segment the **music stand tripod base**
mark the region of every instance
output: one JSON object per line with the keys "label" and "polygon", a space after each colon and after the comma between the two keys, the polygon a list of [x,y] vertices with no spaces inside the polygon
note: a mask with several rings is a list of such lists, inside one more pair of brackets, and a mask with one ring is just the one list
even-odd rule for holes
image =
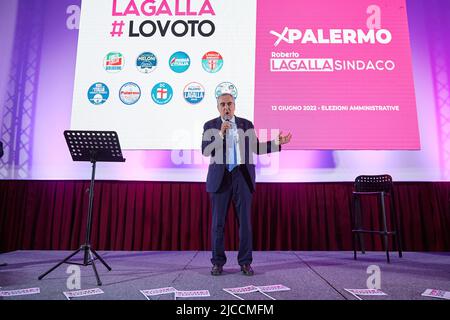
{"label": "music stand tripod base", "polygon": [[[86,239],[84,244],[79,248],[46,272],[38,277],[39,281],[47,275],[63,264],[72,264],[84,266],[92,265],[98,285],[102,286],[95,264],[97,258],[110,272],[112,269],[91,246],[90,241],[92,222],[92,217],[95,177],[96,162],[125,162],[125,159],[123,158],[117,133],[113,131],[68,131],[63,132],[73,160],[74,161],[88,161],[92,163],[92,172],[89,193],[89,197],[88,216],[86,230]],[[77,263],[68,261],[73,257],[80,252],[83,252],[83,263]]]}
{"label": "music stand tripod base", "polygon": [[[72,253],[63,260],[46,272],[38,277],[39,280],[42,280],[46,275],[50,273],[61,265],[65,263],[66,264],[85,266],[92,265],[97,282],[100,287],[102,284],[97,271],[94,260],[98,259],[110,272],[112,269],[101,257],[97,252],[88,245],[82,245],[80,248]],[[83,251],[84,257],[83,263],[79,263],[68,261],[73,257],[81,251]]]}

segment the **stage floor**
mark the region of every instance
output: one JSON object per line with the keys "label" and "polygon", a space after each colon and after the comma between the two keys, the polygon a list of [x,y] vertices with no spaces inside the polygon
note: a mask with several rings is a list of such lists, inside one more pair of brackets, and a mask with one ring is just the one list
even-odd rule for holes
{"label": "stage floor", "polygon": [[[238,300],[222,289],[252,285],[259,286],[281,284],[292,289],[288,291],[269,293],[276,300],[353,300],[357,299],[343,289],[365,289],[368,277],[367,268],[372,265],[379,266],[381,273],[381,288],[388,296],[368,297],[361,297],[365,300],[417,300],[434,299],[420,296],[427,289],[436,289],[450,291],[450,252],[433,252],[427,253],[405,252],[402,259],[394,251],[391,255],[391,263],[387,264],[384,252],[368,252],[364,255],[359,254],[357,261],[353,260],[353,252],[294,252],[286,251],[254,252],[254,261],[252,265],[256,274],[252,277],[241,275],[237,261],[237,252],[227,252],[228,261],[221,276],[210,276],[210,252],[196,251],[173,251],[143,252],[107,251],[99,253],[113,269],[109,273],[98,260],[96,264],[103,286],[98,286],[91,266],[81,267],[81,289],[102,288],[104,294],[74,299],[85,300],[146,300],[139,290],[167,287],[173,287],[179,290],[209,290],[211,296],[207,298],[192,298],[189,300]],[[0,255],[0,262],[7,262],[7,266],[0,267],[0,290],[11,290],[40,287],[40,294],[2,298],[6,300],[20,299],[33,300],[65,300],[63,292],[68,291],[67,282],[70,275],[66,272],[69,265],[63,265],[39,281],[38,276],[46,271],[70,253],[69,251],[16,251]],[[244,300],[269,300],[269,298],[259,293],[240,295]],[[165,300],[174,299],[173,293],[151,297],[151,300]],[[75,261],[81,262],[80,253]]]}

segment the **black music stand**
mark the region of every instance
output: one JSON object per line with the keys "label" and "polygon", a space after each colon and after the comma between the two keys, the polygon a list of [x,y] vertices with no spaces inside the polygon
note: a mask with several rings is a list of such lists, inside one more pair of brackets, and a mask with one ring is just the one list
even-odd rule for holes
{"label": "black music stand", "polygon": [[[64,263],[80,265],[85,266],[92,265],[97,281],[98,286],[102,286],[94,261],[94,256],[110,271],[112,270],[109,266],[91,246],[90,241],[94,192],[96,162],[125,162],[125,159],[123,158],[117,133],[113,131],[75,131],[65,130],[64,135],[73,161],[88,161],[92,163],[92,173],[89,191],[89,201],[85,243],[78,249],[38,278],[40,280]],[[70,262],[69,260],[81,251],[84,251],[84,256],[83,263]]]}

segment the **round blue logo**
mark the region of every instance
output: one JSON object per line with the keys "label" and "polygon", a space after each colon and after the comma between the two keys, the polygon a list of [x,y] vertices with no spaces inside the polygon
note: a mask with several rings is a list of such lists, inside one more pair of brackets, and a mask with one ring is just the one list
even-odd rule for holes
{"label": "round blue logo", "polygon": [[190,66],[190,59],[188,55],[184,52],[178,51],[180,52],[176,52],[170,57],[169,61],[169,65],[172,70],[177,73],[181,73],[186,71]]}
{"label": "round blue logo", "polygon": [[100,105],[106,102],[109,97],[109,88],[103,83],[98,82],[98,83],[93,84],[89,89],[87,94],[90,102],[95,105]]}
{"label": "round blue logo", "polygon": [[237,89],[235,85],[229,82],[222,82],[216,87],[215,94],[217,99],[220,95],[227,93],[230,94],[235,98],[233,99],[237,99],[238,93]]}
{"label": "round blue logo", "polygon": [[151,95],[154,102],[160,105],[162,105],[166,104],[171,100],[173,96],[173,92],[172,87],[168,84],[164,82],[160,82],[154,86],[151,92]]}
{"label": "round blue logo", "polygon": [[192,104],[196,104],[200,103],[203,99],[205,94],[205,90],[203,86],[201,84],[196,82],[192,82],[192,83],[187,84],[183,91],[184,98],[188,103]]}
{"label": "round blue logo", "polygon": [[126,105],[130,105],[134,104],[140,99],[141,93],[140,87],[136,84],[131,82],[128,82],[122,86],[119,92],[119,96],[121,101]]}
{"label": "round blue logo", "polygon": [[155,70],[157,66],[157,58],[153,53],[149,52],[145,52],[141,54],[140,54],[137,59],[136,64],[138,70],[143,73],[149,73]]}
{"label": "round blue logo", "polygon": [[202,59],[202,65],[203,69],[209,73],[215,73],[221,70],[223,66],[223,59],[219,52],[211,51],[205,54]]}

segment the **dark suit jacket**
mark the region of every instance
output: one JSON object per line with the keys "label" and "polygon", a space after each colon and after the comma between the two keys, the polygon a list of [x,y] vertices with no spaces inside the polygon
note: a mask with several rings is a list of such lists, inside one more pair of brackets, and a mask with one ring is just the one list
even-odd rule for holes
{"label": "dark suit jacket", "polygon": [[[224,175],[226,169],[227,171],[226,160],[226,139],[222,139],[219,134],[222,124],[222,119],[219,117],[205,123],[204,127],[202,143],[202,152],[204,156],[211,156],[210,166],[209,164],[206,186],[207,192],[217,192],[221,185]],[[255,191],[255,166],[253,163],[253,153],[262,154],[280,151],[280,146],[275,145],[274,141],[260,143],[256,136],[253,123],[247,119],[241,118],[235,116],[235,120],[239,135],[239,150],[242,164],[239,167],[245,177],[251,191]]]}

